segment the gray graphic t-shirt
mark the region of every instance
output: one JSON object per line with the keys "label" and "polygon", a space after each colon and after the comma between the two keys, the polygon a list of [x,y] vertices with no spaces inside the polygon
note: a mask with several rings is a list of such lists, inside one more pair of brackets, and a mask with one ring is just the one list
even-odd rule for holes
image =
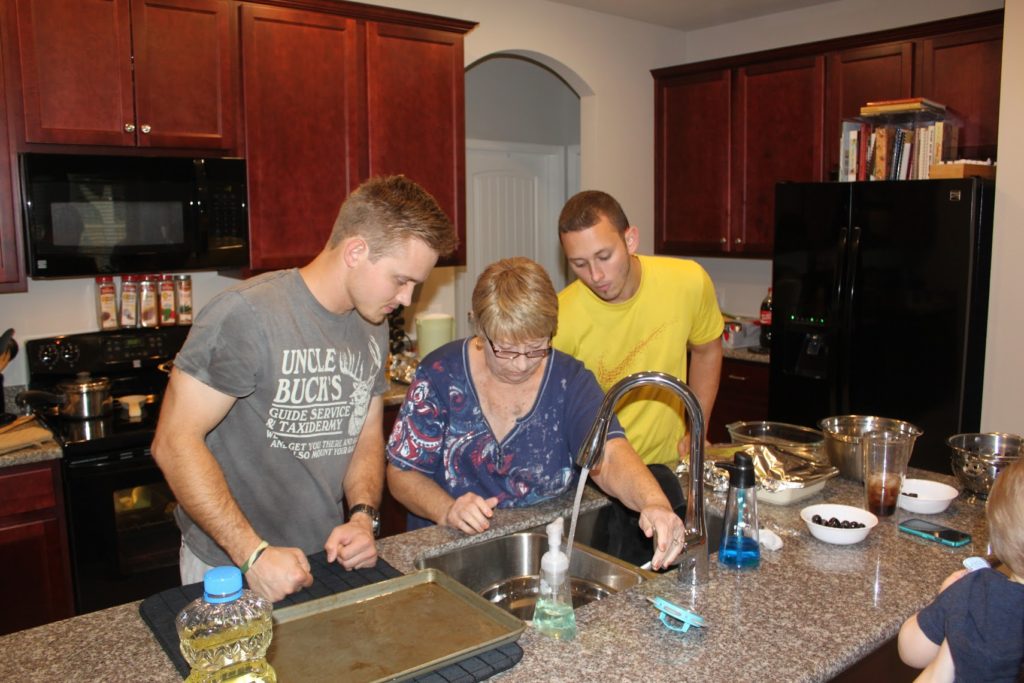
{"label": "gray graphic t-shirt", "polygon": [[[258,534],[273,545],[296,546],[308,554],[320,551],[331,529],[342,522],[343,479],[366,417],[370,399],[386,389],[387,325],[368,323],[355,311],[339,316],[324,309],[312,295],[296,269],[259,275],[219,294],[198,314],[186,343],[175,360],[175,367],[217,390],[238,399],[222,422],[207,437],[207,444],[223,470],[232,495]],[[179,505],[175,513],[187,544],[205,563],[217,565],[231,562],[221,548],[196,525]]]}

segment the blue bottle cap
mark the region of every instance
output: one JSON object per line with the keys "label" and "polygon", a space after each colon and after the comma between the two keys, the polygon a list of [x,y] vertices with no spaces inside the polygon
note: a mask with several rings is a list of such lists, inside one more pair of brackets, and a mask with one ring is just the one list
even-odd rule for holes
{"label": "blue bottle cap", "polygon": [[209,569],[204,576],[204,600],[209,603],[223,603],[233,601],[242,595],[242,573],[236,566],[222,566]]}

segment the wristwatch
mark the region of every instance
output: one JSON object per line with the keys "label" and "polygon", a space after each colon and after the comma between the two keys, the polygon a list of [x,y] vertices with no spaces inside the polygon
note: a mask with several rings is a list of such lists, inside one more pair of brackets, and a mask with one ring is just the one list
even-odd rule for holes
{"label": "wristwatch", "polygon": [[378,510],[367,504],[360,503],[353,506],[349,509],[349,517],[357,513],[362,513],[367,515],[370,517],[372,524],[372,532],[375,538],[379,536],[381,528],[380,517]]}

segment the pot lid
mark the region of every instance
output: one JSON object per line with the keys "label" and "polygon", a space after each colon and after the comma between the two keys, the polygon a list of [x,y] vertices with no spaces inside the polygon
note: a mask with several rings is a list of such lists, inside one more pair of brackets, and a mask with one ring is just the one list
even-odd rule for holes
{"label": "pot lid", "polygon": [[109,390],[110,386],[110,380],[105,377],[92,377],[88,372],[82,372],[77,375],[75,379],[59,383],[57,387],[66,392],[70,391],[75,392],[101,391]]}

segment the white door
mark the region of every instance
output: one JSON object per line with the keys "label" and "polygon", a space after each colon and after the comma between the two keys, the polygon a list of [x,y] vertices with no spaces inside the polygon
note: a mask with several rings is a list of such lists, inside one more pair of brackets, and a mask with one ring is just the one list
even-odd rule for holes
{"label": "white door", "polygon": [[566,269],[557,234],[557,217],[566,199],[566,154],[565,147],[491,141],[467,140],[467,266],[456,270],[455,299],[459,338],[473,333],[468,321],[472,292],[477,278],[486,266],[499,259],[514,256],[527,256],[544,266],[558,291],[566,285]]}

